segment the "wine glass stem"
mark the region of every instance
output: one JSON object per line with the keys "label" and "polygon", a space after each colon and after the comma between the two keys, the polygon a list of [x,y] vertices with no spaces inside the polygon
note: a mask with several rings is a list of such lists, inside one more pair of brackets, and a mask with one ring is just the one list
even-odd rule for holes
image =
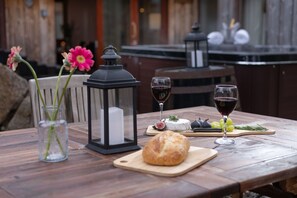
{"label": "wine glass stem", "polygon": [[224,129],[223,139],[226,139],[227,138],[226,133],[226,124],[228,116],[224,115],[223,116],[223,122],[224,120],[223,131]]}
{"label": "wine glass stem", "polygon": [[163,108],[163,103],[159,103],[160,111],[160,120],[162,120]]}

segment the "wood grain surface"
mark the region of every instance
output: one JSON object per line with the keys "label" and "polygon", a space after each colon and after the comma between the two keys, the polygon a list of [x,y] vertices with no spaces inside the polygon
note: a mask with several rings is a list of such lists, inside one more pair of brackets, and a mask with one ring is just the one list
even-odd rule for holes
{"label": "wood grain surface", "polygon": [[[297,121],[234,111],[230,116],[235,124],[242,124],[256,122],[261,122],[262,126],[278,131],[273,135],[253,135],[234,137],[236,144],[231,146],[218,146],[214,143],[215,137],[189,137],[192,146],[214,149],[219,152],[216,157],[200,166],[180,176],[174,177],[164,177],[113,167],[113,161],[127,155],[131,152],[108,155],[102,155],[86,148],[87,138],[86,123],[69,124],[69,159],[59,163],[47,163],[38,161],[37,142],[37,130],[33,128],[0,132],[0,197],[92,197],[220,197],[231,194],[239,193],[272,183],[280,181],[297,176]],[[202,106],[192,108],[164,111],[164,116],[174,115],[191,120],[201,117],[205,119],[220,120],[220,115],[215,108]],[[146,128],[160,118],[158,112],[137,115],[138,143],[142,148],[152,136],[145,135]]]}
{"label": "wood grain surface", "polygon": [[178,165],[174,166],[162,166],[150,165],[144,162],[142,156],[142,150],[133,153],[115,160],[113,163],[115,167],[146,173],[162,176],[172,177],[182,175],[199,166],[212,159],[217,156],[217,151],[213,149],[204,148],[198,147],[190,147],[188,155],[184,162]]}

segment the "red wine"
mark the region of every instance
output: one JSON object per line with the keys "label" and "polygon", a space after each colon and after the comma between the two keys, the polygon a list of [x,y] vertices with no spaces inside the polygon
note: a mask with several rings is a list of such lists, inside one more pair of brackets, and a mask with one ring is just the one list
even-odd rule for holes
{"label": "red wine", "polygon": [[227,97],[215,97],[214,99],[216,106],[217,110],[223,115],[227,116],[233,111],[235,107],[237,102],[237,98]]}
{"label": "red wine", "polygon": [[152,87],[152,93],[154,97],[158,102],[163,103],[168,99],[171,91],[171,88],[166,86],[165,87],[163,86],[156,86]]}

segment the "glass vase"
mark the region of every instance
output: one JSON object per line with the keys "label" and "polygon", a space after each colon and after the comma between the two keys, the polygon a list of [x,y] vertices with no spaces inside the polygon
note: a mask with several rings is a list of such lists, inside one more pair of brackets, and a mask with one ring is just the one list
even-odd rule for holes
{"label": "glass vase", "polygon": [[43,116],[44,120],[39,121],[38,132],[38,140],[39,160],[47,162],[58,162],[66,160],[68,157],[68,131],[67,122],[62,118],[61,113],[61,109],[59,109],[55,106],[47,106],[43,108]]}

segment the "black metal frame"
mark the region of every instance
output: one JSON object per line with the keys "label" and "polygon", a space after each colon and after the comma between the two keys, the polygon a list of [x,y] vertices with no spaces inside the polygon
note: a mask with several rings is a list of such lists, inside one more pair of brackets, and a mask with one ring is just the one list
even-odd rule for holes
{"label": "black metal frame", "polygon": [[[133,140],[129,140],[125,139],[125,142],[121,144],[113,145],[109,145],[109,123],[108,96],[108,90],[116,88],[117,87],[108,88],[104,88],[103,91],[104,116],[104,144],[98,143],[92,139],[92,116],[91,109],[97,107],[92,107],[91,98],[91,88],[97,88],[99,87],[89,86],[87,87],[88,107],[88,143],[86,147],[97,152],[104,154],[111,154],[141,149],[140,148],[137,144],[138,144],[137,139],[137,125],[136,106],[137,92],[135,84],[134,86],[120,87],[123,88],[132,88],[133,92]],[[131,141],[129,142],[126,141]]]}

